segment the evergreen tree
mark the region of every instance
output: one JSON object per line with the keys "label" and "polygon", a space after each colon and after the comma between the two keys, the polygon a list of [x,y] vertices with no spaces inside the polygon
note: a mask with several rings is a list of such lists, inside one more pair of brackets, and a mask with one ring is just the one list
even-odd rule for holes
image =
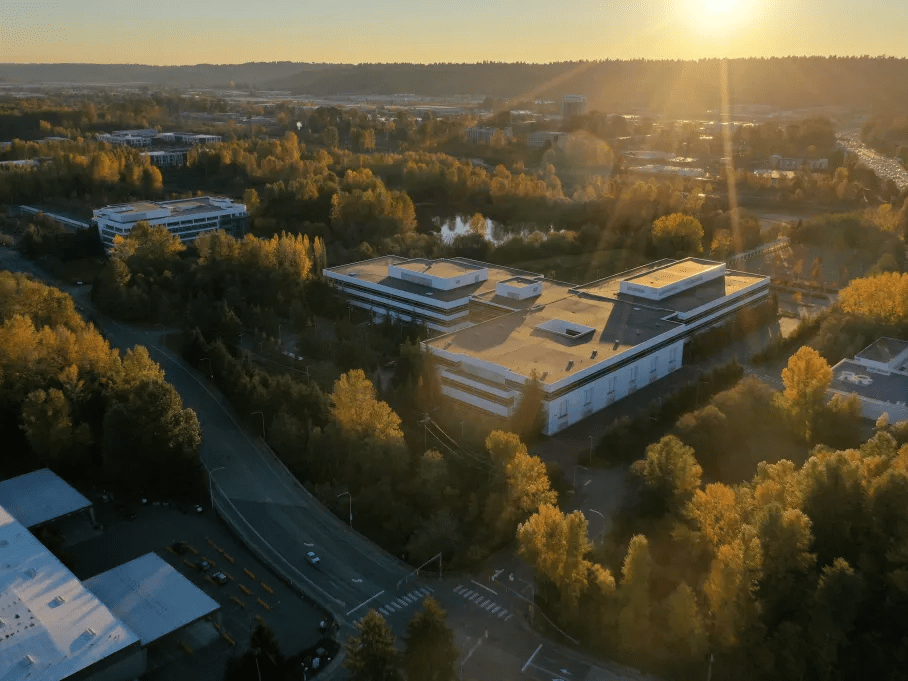
{"label": "evergreen tree", "polygon": [[343,665],[351,672],[350,681],[402,681],[402,676],[398,668],[399,654],[395,648],[393,632],[387,622],[379,613],[372,608],[357,625],[358,634],[350,637],[346,645],[346,659]]}
{"label": "evergreen tree", "polygon": [[408,681],[456,681],[455,664],[461,652],[454,644],[454,633],[445,624],[445,613],[435,599],[428,597],[422,602],[422,610],[414,614],[407,626],[406,648],[403,654],[404,667]]}

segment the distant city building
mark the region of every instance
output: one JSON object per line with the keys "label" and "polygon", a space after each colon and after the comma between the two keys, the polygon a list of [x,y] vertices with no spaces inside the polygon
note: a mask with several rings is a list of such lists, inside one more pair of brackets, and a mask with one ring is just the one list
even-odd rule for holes
{"label": "distant city building", "polygon": [[527,134],[527,146],[534,148],[542,148],[548,145],[551,148],[557,147],[562,149],[566,148],[568,141],[571,136],[568,132],[538,131]]}
{"label": "distant city building", "polygon": [[585,96],[579,95],[565,95],[562,100],[562,117],[565,121],[574,116],[582,115],[586,112],[587,100]]}
{"label": "distant city building", "polygon": [[229,199],[207,196],[159,202],[146,201],[108,206],[93,211],[93,221],[98,227],[102,243],[109,251],[117,234],[126,238],[136,223],[143,220],[154,226],[163,225],[173,234],[177,234],[182,242],[191,242],[202,233],[219,230],[238,237],[244,234],[247,216],[246,207]]}
{"label": "distant city building", "polygon": [[861,401],[862,417],[875,421],[884,413],[888,414],[891,422],[908,421],[908,342],[886,337],[882,337],[860,352],[852,359],[844,359],[834,366],[830,392],[844,396],[855,394]]}
{"label": "distant city building", "polygon": [[148,137],[150,138],[158,135],[158,130],[151,128],[145,129],[124,130],[114,131],[110,134],[114,136],[118,136],[122,137],[125,136]]}
{"label": "distant city building", "polygon": [[98,136],[98,140],[114,145],[137,147],[145,147],[150,146],[152,142],[152,138],[148,136],[107,134],[102,134]]}
{"label": "distant city building", "polygon": [[826,170],[829,166],[829,158],[815,159],[795,158],[785,157],[778,155],[771,155],[769,158],[771,168],[778,170],[799,170],[805,166],[811,170]]}
{"label": "distant city building", "polygon": [[489,144],[492,140],[496,133],[500,132],[506,139],[512,137],[512,130],[509,126],[503,129],[490,127],[469,127],[465,132],[467,141],[474,144]]}
{"label": "distant city building", "polygon": [[371,311],[377,317],[420,323],[443,334],[425,342],[426,349],[438,360],[443,394],[487,415],[509,418],[519,406],[525,388],[534,375],[542,384],[546,434],[555,433],[681,367],[684,340],[736,313],[739,309],[762,302],[769,297],[769,277],[727,270],[726,264],[698,259],[664,260],[609,278],[579,286],[548,280],[539,274],[460,258],[441,260],[411,259],[391,256],[325,269],[325,276],[347,297],[349,304]]}
{"label": "distant city building", "polygon": [[159,167],[164,167],[181,166],[186,164],[188,153],[186,150],[163,151],[158,150],[154,151],[143,152],[141,155],[149,160],[152,165]]}

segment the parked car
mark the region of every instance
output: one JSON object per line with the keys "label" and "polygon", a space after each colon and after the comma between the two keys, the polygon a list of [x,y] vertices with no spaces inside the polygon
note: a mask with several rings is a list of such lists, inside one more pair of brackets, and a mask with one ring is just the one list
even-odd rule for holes
{"label": "parked car", "polygon": [[202,505],[198,503],[195,507],[195,511],[198,515],[199,514],[203,513],[204,509]]}
{"label": "parked car", "polygon": [[217,583],[222,585],[228,583],[228,578],[225,573],[218,571],[220,572],[212,573],[211,578]]}
{"label": "parked car", "polygon": [[204,572],[209,570],[212,566],[209,561],[203,559],[196,563],[197,568]]}
{"label": "parked car", "polygon": [[187,544],[183,541],[175,541],[171,546],[172,550],[176,553],[182,555],[187,552]]}
{"label": "parked car", "polygon": [[307,553],[306,558],[311,565],[316,566],[320,563],[320,558],[313,552],[311,551]]}

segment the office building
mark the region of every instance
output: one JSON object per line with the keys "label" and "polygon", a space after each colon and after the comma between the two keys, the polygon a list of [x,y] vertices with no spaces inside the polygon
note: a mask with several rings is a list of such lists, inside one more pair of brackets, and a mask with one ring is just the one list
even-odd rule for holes
{"label": "office building", "polygon": [[247,216],[245,205],[237,203],[225,198],[207,197],[196,197],[160,202],[144,201],[113,205],[93,211],[93,223],[97,225],[102,243],[109,251],[116,235],[126,237],[138,221],[146,221],[153,226],[163,225],[172,233],[178,235],[182,242],[191,242],[202,233],[221,230],[239,238],[244,233]]}
{"label": "office building", "polygon": [[860,352],[852,359],[844,359],[833,367],[833,377],[829,389],[832,394],[838,394],[844,397],[853,394],[860,399],[863,418],[875,420],[886,413],[892,423],[908,420],[908,342],[886,337],[882,337]]}
{"label": "office building", "polygon": [[587,100],[585,96],[579,95],[565,95],[562,100],[562,117],[565,121],[572,117],[584,114],[586,111]]}
{"label": "office building", "polygon": [[393,256],[327,269],[325,274],[354,306],[370,310],[378,319],[389,318],[425,324],[430,330],[443,332],[424,344],[438,362],[443,394],[487,415],[508,419],[519,405],[525,387],[535,376],[544,392],[545,434],[555,433],[681,367],[684,340],[736,313],[741,308],[761,303],[769,297],[769,278],[726,269],[726,264],[698,259],[664,260],[579,287],[549,280],[538,274],[457,258],[446,260],[405,259]]}

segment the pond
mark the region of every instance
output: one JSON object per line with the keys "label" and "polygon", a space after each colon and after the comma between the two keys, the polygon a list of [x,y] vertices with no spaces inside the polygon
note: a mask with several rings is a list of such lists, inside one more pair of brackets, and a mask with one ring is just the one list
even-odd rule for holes
{"label": "pond", "polygon": [[[511,238],[517,236],[526,237],[536,231],[547,233],[553,230],[553,225],[540,225],[532,223],[508,224],[507,225],[485,218],[486,226],[485,237],[488,242],[497,246]],[[451,244],[456,236],[470,234],[470,228],[469,223],[471,216],[459,215],[448,219],[434,218],[433,223],[439,228],[442,240],[446,244]]]}

